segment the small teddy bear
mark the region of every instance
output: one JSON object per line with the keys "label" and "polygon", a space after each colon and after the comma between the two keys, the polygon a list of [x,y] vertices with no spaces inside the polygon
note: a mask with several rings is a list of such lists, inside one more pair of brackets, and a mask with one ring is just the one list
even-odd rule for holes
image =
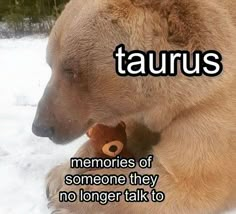
{"label": "small teddy bear", "polygon": [[106,158],[113,158],[119,155],[120,156],[126,158],[130,158],[134,156],[130,153],[129,153],[126,147],[127,143],[126,126],[124,122],[120,122],[117,126],[114,127],[106,126],[102,124],[97,124],[90,129],[87,133],[87,136],[91,139],[89,139],[88,143],[90,143],[94,149],[95,153],[95,157]]}

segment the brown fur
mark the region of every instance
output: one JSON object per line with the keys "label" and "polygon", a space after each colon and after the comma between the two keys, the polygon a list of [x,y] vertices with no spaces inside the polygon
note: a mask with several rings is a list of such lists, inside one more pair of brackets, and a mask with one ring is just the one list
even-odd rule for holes
{"label": "brown fur", "polygon": [[[51,172],[48,178],[48,190],[52,208],[59,213],[111,213],[153,213],[169,214],[176,213],[188,213],[192,214],[205,213],[209,214],[218,213],[236,206],[236,142],[236,74],[235,70],[236,44],[236,17],[235,13],[236,5],[234,0],[126,0],[72,0],[67,6],[51,33],[48,48],[48,61],[52,69],[52,76],[38,109],[35,123],[52,126],[56,129],[52,140],[58,143],[63,143],[74,139],[82,134],[94,123],[114,124],[121,120],[126,120],[129,140],[135,144],[132,126],[128,121],[132,120],[152,131],[161,133],[160,142],[154,146],[152,152],[156,158],[155,166],[147,172],[160,175],[160,182],[157,188],[166,193],[166,199],[163,203],[135,204],[120,203],[101,206],[95,203],[76,203],[70,204],[58,203],[57,190],[77,190],[81,187],[66,187],[63,183],[63,175],[71,171],[67,164],[58,167]],[[158,77],[136,78],[130,77],[124,78],[116,75],[112,52],[119,43],[124,43],[129,50],[135,49],[150,50],[209,50],[213,49],[218,51],[223,55],[224,70],[223,74],[215,78],[203,77],[195,77],[189,78],[179,74],[176,78]],[[99,174],[129,174],[129,170],[109,169],[111,170],[100,170]],[[83,146],[76,155],[93,157],[93,154],[88,146]],[[123,189],[120,187],[99,186],[87,186],[89,190],[110,190]],[[132,148],[136,149],[136,145],[129,145]],[[131,185],[124,187],[132,189]],[[141,173],[141,169],[136,170]]]}
{"label": "brown fur", "polygon": [[[127,143],[126,126],[124,122],[120,122],[117,126],[106,126],[102,124],[97,124],[88,130],[87,134],[89,138],[90,138],[88,142],[94,150],[94,157],[107,158],[111,158],[119,155],[120,157],[129,158],[133,156],[127,149]],[[109,148],[113,145],[117,146],[117,150],[110,155]],[[104,150],[105,145],[107,148]]]}

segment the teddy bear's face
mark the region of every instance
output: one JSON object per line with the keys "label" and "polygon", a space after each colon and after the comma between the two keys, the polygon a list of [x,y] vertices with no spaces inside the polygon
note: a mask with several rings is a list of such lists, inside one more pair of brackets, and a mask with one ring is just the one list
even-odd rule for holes
{"label": "teddy bear's face", "polygon": [[100,124],[98,124],[93,127],[89,130],[87,134],[90,138],[92,140],[90,140],[96,152],[100,155],[104,156],[115,157],[121,153],[125,144],[126,144],[127,139],[125,129],[126,129],[125,124],[122,122],[115,127],[110,127]]}

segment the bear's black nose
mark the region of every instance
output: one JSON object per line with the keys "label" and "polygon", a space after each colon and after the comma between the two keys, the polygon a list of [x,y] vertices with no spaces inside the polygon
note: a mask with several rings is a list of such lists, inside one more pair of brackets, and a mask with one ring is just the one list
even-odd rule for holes
{"label": "bear's black nose", "polygon": [[111,152],[115,152],[114,153],[118,150],[117,146],[113,145],[109,148],[110,153]]}
{"label": "bear's black nose", "polygon": [[41,137],[49,137],[49,138],[53,136],[54,132],[54,128],[53,127],[49,127],[40,125],[36,125],[34,122],[32,126],[32,131],[36,136]]}

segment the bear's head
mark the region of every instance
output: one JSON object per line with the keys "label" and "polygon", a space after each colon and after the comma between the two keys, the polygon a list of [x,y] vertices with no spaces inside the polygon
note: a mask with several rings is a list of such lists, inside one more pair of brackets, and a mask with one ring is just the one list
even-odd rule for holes
{"label": "bear's head", "polygon": [[[206,24],[209,17],[215,17],[216,12],[212,10],[213,15],[208,14],[205,20],[196,1],[181,0],[71,0],[57,21],[50,35],[47,50],[47,61],[52,71],[51,78],[39,103],[33,126],[33,131],[37,136],[48,137],[53,141],[61,144],[69,142],[82,135],[94,124],[101,123],[109,125],[116,124],[127,117],[133,116],[139,118],[141,122],[147,124],[145,120],[156,120],[160,118],[164,121],[171,121],[177,114],[194,105],[214,92],[223,84],[218,84],[221,78],[190,78],[179,75],[175,77],[124,77],[118,76],[115,70],[115,61],[113,57],[113,52],[118,44],[124,43],[127,50],[134,50],[138,49],[143,51],[154,50],[158,52],[162,50],[197,50],[221,49],[222,42],[216,42],[217,38],[226,38],[225,34],[221,36],[208,35],[210,24]],[[218,25],[217,20],[214,20],[213,25]],[[224,30],[227,36],[232,34]],[[156,124],[156,122],[149,122],[148,124]],[[213,44],[217,44],[216,48]]]}
{"label": "bear's head", "polygon": [[114,127],[101,124],[97,124],[88,130],[87,135],[90,139],[89,143],[91,143],[93,148],[95,152],[95,156],[104,157],[115,157],[118,155],[120,155],[125,148],[127,142],[126,131],[126,126],[124,122],[120,122],[117,126]]}

